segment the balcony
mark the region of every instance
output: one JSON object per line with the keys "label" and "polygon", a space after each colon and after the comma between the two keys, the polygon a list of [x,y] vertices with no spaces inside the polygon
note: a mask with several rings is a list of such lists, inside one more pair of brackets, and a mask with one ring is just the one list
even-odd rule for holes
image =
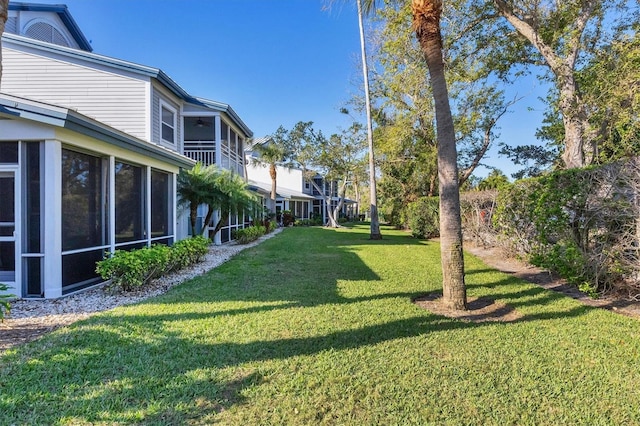
{"label": "balcony", "polygon": [[215,164],[215,141],[184,141],[184,155],[196,161],[201,163],[206,166],[211,164]]}

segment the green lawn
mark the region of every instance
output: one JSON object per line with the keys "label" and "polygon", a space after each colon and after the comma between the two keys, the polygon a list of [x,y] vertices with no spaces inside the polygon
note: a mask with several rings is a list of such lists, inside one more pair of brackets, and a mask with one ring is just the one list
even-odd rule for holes
{"label": "green lawn", "polygon": [[117,309],[61,329],[33,343],[13,349],[0,358],[0,424],[212,424],[438,424],[518,424],[640,424],[640,322],[588,306],[492,270],[471,255],[466,255],[468,295],[492,297],[516,309],[523,317],[514,323],[468,323],[435,315],[412,304],[412,297],[441,288],[438,244],[419,241],[399,232],[383,228],[383,241],[369,241],[366,226],[349,229],[292,228],[252,248],[213,271],[177,287],[165,295],[137,305]]}

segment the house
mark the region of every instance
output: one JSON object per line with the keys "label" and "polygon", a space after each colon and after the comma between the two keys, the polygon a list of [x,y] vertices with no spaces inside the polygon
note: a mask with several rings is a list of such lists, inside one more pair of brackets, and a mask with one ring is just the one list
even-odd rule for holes
{"label": "house", "polygon": [[[276,166],[276,203],[275,210],[278,215],[283,211],[290,211],[296,219],[309,219],[316,218],[321,219],[322,223],[326,223],[328,219],[326,198],[330,198],[331,207],[335,208],[339,203],[338,182],[328,182],[318,173],[313,178],[315,185],[306,177],[302,169],[294,167],[287,167],[281,164]],[[259,162],[259,152],[253,148],[257,144],[270,144],[270,137],[262,137],[254,140],[252,145],[246,149],[246,160],[247,174],[250,184],[254,186],[264,198],[270,198],[272,182],[268,165]],[[347,217],[353,216],[356,203],[352,200],[344,199],[340,215]]]}
{"label": "house", "polygon": [[[105,251],[136,248],[156,243],[170,243],[188,236],[187,218],[178,207],[176,196],[176,177],[181,169],[192,167],[196,161],[219,165],[244,176],[244,143],[253,133],[229,105],[189,95],[162,70],[96,54],[64,5],[45,5],[12,1],[9,5],[9,18],[2,38],[3,72],[0,90],[0,247],[0,281],[12,286],[12,293],[20,297],[56,298],[101,282],[95,271],[95,262],[101,259]],[[233,229],[244,226],[249,218],[231,217],[222,231],[213,237],[218,244],[228,240]]]}

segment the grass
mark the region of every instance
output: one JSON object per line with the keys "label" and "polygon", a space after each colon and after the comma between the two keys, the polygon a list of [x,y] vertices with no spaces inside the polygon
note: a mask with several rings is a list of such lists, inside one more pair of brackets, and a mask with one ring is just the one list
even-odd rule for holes
{"label": "grass", "polygon": [[8,351],[0,360],[0,424],[269,424],[497,424],[640,424],[640,325],[638,321],[587,306],[491,269],[470,255],[466,256],[468,295],[492,297],[518,310],[522,318],[514,323],[468,323],[435,315],[412,304],[412,297],[441,288],[438,244],[420,241],[386,228],[383,241],[370,241],[365,226],[347,229],[294,228],[243,252],[217,269],[173,289],[166,295],[96,316],[50,334],[37,341]]}

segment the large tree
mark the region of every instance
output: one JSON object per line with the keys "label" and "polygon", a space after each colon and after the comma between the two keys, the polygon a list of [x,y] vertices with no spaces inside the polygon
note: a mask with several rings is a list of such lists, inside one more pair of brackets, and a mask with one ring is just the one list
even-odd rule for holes
{"label": "large tree", "polygon": [[356,0],[358,13],[360,41],[361,45],[361,54],[364,86],[365,98],[365,104],[367,124],[368,159],[369,175],[370,203],[370,239],[374,240],[378,240],[382,238],[379,224],[378,203],[376,179],[376,173],[374,149],[371,105],[369,81],[369,70],[367,60],[367,56],[366,41],[364,33],[363,16],[362,4],[361,0]]}
{"label": "large tree", "polygon": [[[351,127],[340,134],[331,135],[327,140],[321,132],[314,130],[312,122],[298,122],[288,133],[287,141],[292,153],[291,158],[296,167],[300,169],[306,179],[324,199],[328,218],[326,226],[338,227],[338,216],[345,198],[347,185],[353,181],[353,176],[357,172],[362,161],[363,147],[367,137],[363,133],[363,125],[354,122]],[[322,186],[318,183],[317,178],[322,182]]]}
{"label": "large tree", "polygon": [[[437,150],[433,96],[430,81],[424,77],[429,71],[421,47],[414,36],[410,1],[397,5],[387,0],[388,7],[378,10],[370,37],[371,55],[375,64],[372,81],[372,96],[375,100],[376,136],[376,150],[380,163],[380,201],[386,220],[398,226],[406,226],[404,213],[410,203],[423,196],[433,196],[438,194]],[[497,138],[496,129],[499,120],[513,102],[506,102],[500,87],[503,83],[487,77],[488,72],[477,55],[459,55],[448,41],[447,46],[447,65],[445,69],[452,112],[458,152],[459,185],[463,187],[486,156],[487,151]],[[361,100],[355,97],[352,103],[360,106]]]}
{"label": "large tree", "polygon": [[554,77],[554,82],[559,95],[558,106],[562,114],[564,126],[564,150],[562,156],[566,168],[581,167],[590,161],[585,156],[585,144],[590,152],[594,151],[587,112],[578,89],[575,75],[576,67],[581,51],[585,46],[585,31],[590,20],[602,20],[603,0],[571,0],[560,2],[533,0],[520,1],[494,0],[497,12],[507,20],[538,52]]}
{"label": "large tree", "polygon": [[[8,19],[8,8],[9,0],[0,0],[0,38],[4,32],[7,19]],[[2,72],[2,52],[1,41],[0,43],[0,82],[1,84]]]}
{"label": "large tree", "polygon": [[[440,196],[440,224],[441,258],[443,277],[443,303],[446,307],[458,310],[466,309],[467,302],[464,275],[464,268],[457,159],[456,138],[449,100],[442,49],[442,40],[440,22],[442,11],[442,2],[438,0],[411,0],[411,6],[413,21],[413,28],[428,67],[435,109],[439,190]],[[371,10],[374,6],[374,0],[366,0],[366,10]]]}
{"label": "large tree", "polygon": [[466,288],[464,278],[464,266],[459,192],[456,142],[454,126],[449,101],[442,50],[442,40],[440,24],[443,3],[439,0],[412,0],[413,19],[415,32],[428,65],[435,106],[436,120],[436,131],[438,146],[438,174],[440,201],[440,237],[443,278],[443,302],[445,306],[455,309],[466,309]]}

